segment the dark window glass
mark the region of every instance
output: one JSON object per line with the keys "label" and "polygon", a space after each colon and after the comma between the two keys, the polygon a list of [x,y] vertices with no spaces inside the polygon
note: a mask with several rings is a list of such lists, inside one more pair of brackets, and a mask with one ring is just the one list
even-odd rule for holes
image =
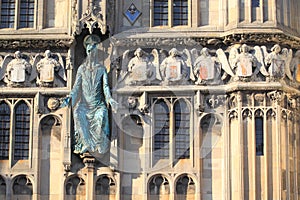
{"label": "dark window glass", "polygon": [[169,109],[167,105],[164,101],[160,100],[158,100],[154,106],[154,123],[155,121],[154,129],[155,133],[154,138],[154,155],[156,159],[165,159],[169,158]]}
{"label": "dark window glass", "polygon": [[29,158],[29,147],[30,127],[30,110],[26,103],[25,102],[21,102],[16,106],[15,111],[15,132],[14,137],[15,135],[14,142],[14,160],[25,160]]}
{"label": "dark window glass", "polygon": [[255,120],[255,128],[256,144],[256,154],[257,156],[261,156],[265,153],[263,152],[264,146],[263,129],[263,118],[261,117],[256,117]]}
{"label": "dark window glass", "polygon": [[9,151],[10,133],[10,110],[9,106],[5,103],[0,103],[0,159],[3,160],[7,160],[9,157]]}
{"label": "dark window glass", "polygon": [[15,4],[16,6],[15,0],[2,0],[1,3],[1,21],[0,28],[12,28],[14,27],[15,17]]}
{"label": "dark window glass", "polygon": [[154,3],[154,26],[164,26],[168,25],[168,0],[155,0]]}
{"label": "dark window glass", "polygon": [[22,28],[32,28],[34,23],[34,0],[21,0],[20,10],[20,14],[19,27]]}
{"label": "dark window glass", "polygon": [[189,132],[190,126],[190,111],[187,104],[184,100],[180,100],[176,102],[174,106],[175,122],[175,156],[177,159],[182,158],[189,158],[190,154],[190,130]]}
{"label": "dark window glass", "polygon": [[252,0],[252,7],[260,7],[260,0]]}
{"label": "dark window glass", "polygon": [[188,25],[188,14],[187,16],[188,10],[188,0],[174,0],[173,3],[173,24],[174,26],[179,25]]}

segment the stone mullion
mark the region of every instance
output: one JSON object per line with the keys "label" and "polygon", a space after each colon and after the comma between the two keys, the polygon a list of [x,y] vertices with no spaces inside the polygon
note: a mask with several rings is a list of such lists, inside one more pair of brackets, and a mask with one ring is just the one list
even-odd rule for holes
{"label": "stone mullion", "polygon": [[251,127],[252,127],[251,136],[251,148],[249,148],[253,151],[250,153],[253,163],[251,163],[252,165],[249,164],[249,172],[251,169],[252,174],[250,174],[250,181],[249,183],[251,188],[251,186],[253,187],[253,191],[249,191],[249,199],[255,199],[256,195],[256,167],[257,169],[256,162],[256,145],[255,120],[255,110],[253,110]]}
{"label": "stone mullion", "polygon": [[[172,104],[170,107],[170,112],[169,114],[170,120],[169,124],[170,122],[169,137],[169,155],[170,153],[169,157],[170,165],[173,167],[175,159],[175,137],[174,139],[175,133],[175,119],[174,112],[175,114],[174,109],[174,104]],[[171,102],[173,103],[175,102]]]}
{"label": "stone mullion", "polygon": [[265,176],[263,188],[264,192],[264,199],[268,200],[269,198],[269,190],[270,190],[268,186],[270,184],[269,181],[269,176],[271,176],[269,173],[268,161],[269,159],[269,153],[271,153],[271,151],[268,151],[270,145],[269,144],[268,131],[267,124],[268,126],[267,119],[267,112],[268,111],[264,110],[263,117],[263,133],[264,149],[264,154],[263,158],[264,162],[264,172]]}
{"label": "stone mullion", "polygon": [[281,134],[280,136],[281,130],[281,111],[280,104],[279,106],[277,101],[276,103],[276,123],[276,134],[275,132],[276,137],[277,145],[276,144],[277,149],[276,153],[277,157],[276,163],[278,166],[277,165],[276,175],[277,179],[274,183],[274,188],[277,188],[278,192],[277,190],[275,197],[274,195],[273,199],[280,199],[282,198],[282,194],[281,173]]}
{"label": "stone mullion", "polygon": [[224,177],[223,182],[224,180],[223,195],[223,199],[226,200],[230,200],[230,190],[230,161],[231,158],[230,153],[230,125],[229,121],[230,119],[228,115],[229,115],[228,106],[229,97],[227,97],[225,105],[225,109],[224,114],[225,112],[224,119],[224,123],[223,127],[224,133],[224,167],[223,171]]}

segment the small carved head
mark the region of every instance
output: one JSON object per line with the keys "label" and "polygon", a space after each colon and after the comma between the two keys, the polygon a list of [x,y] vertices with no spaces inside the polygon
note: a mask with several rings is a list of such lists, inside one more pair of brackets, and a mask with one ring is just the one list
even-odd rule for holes
{"label": "small carved head", "polygon": [[200,54],[206,57],[209,56],[209,52],[208,48],[204,47],[200,52]]}
{"label": "small carved head", "polygon": [[281,47],[277,44],[275,44],[271,49],[271,51],[277,53],[277,54],[280,53],[281,49]]}
{"label": "small carved head", "polygon": [[17,59],[21,58],[21,52],[20,51],[16,51],[14,55],[16,59],[17,57]]}
{"label": "small carved head", "polygon": [[139,57],[139,58],[143,56],[144,54],[143,50],[141,48],[137,48],[135,52],[134,53],[135,56]]}
{"label": "small carved head", "polygon": [[173,48],[169,51],[169,55],[173,57],[174,57],[179,55],[179,51],[175,48]]}
{"label": "small carved head", "polygon": [[46,50],[44,54],[46,58],[50,58],[51,56],[51,51],[50,50]]}
{"label": "small carved head", "polygon": [[245,44],[244,43],[241,47],[241,52],[246,53],[249,51],[249,47]]}

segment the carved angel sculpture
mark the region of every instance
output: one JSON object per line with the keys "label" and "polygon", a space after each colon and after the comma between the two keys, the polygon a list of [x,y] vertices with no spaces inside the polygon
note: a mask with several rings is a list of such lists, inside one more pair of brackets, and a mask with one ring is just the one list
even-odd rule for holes
{"label": "carved angel sculpture", "polygon": [[169,56],[163,60],[161,64],[160,65],[160,73],[163,80],[163,84],[167,84],[165,85],[176,83],[184,83],[188,81],[189,79],[189,71],[188,67],[184,61],[184,59],[179,55],[179,51],[175,48],[172,48],[169,52]]}
{"label": "carved angel sculpture", "polygon": [[44,87],[51,87],[55,86],[62,87],[65,85],[66,78],[64,66],[62,58],[60,54],[52,55],[51,51],[50,50],[46,50],[43,57],[39,54],[35,56],[33,67],[33,72],[31,78],[33,81],[36,77],[36,81],[37,85]]}
{"label": "carved angel sculpture", "polygon": [[272,52],[270,53],[267,52],[265,47],[263,48],[265,55],[265,64],[269,66],[268,71],[270,75],[270,79],[273,80],[281,79],[285,77],[285,74],[289,79],[293,79],[292,78],[290,71],[290,65],[292,57],[292,50],[284,49],[281,52],[281,47],[277,44],[275,44],[271,49]]}
{"label": "carved angel sculpture", "polygon": [[[240,49],[240,53],[239,54],[239,49],[234,46],[232,48],[230,52],[229,59],[230,64],[232,69],[236,74],[236,75],[239,79],[240,80],[250,80],[250,78],[255,78],[258,73],[261,72],[264,76],[268,77],[269,75],[264,65],[263,58],[262,50],[257,46],[255,46],[251,54],[250,51],[250,47],[245,44],[243,44]],[[254,67],[256,69],[253,71]]]}
{"label": "carved angel sculpture", "polygon": [[154,78],[155,80],[155,71],[154,67],[150,61],[149,57],[146,52],[144,52],[141,48],[137,48],[134,53],[134,57],[129,60],[129,50],[125,51],[123,55],[122,66],[122,72],[121,70],[119,81],[120,81],[124,80],[126,85],[139,85],[150,84],[150,83]]}
{"label": "carved angel sculpture", "polygon": [[300,50],[296,51],[296,52],[291,62],[291,70],[293,78],[295,81],[300,82]]}
{"label": "carved angel sculpture", "polygon": [[195,60],[194,64],[194,68],[193,72],[195,76],[196,80],[195,84],[214,83],[218,83],[219,79],[220,81],[221,68],[220,63],[219,63],[217,58],[210,55],[209,51],[205,46],[200,52],[200,56]]}
{"label": "carved angel sculpture", "polygon": [[[22,55],[20,51],[16,51],[14,55],[14,57],[10,55],[5,56],[5,57],[2,64],[2,70],[0,76],[1,81],[3,79],[5,83],[9,86],[14,87],[22,87],[27,86],[30,84],[29,80],[32,68],[30,63],[28,62],[29,58],[23,55]],[[23,59],[26,58],[28,59]]]}

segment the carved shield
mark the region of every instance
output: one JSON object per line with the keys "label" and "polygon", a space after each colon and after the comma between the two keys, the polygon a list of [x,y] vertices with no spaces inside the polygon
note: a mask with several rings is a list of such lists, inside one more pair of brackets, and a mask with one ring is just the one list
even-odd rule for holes
{"label": "carved shield", "polygon": [[167,64],[169,65],[166,68],[166,79],[173,81],[176,81],[181,79],[181,65],[180,61],[175,61]]}
{"label": "carved shield", "polygon": [[284,72],[285,62],[284,60],[274,59],[271,66],[270,72],[269,72],[271,76],[273,76],[282,77]]}
{"label": "carved shield", "polygon": [[54,80],[54,66],[51,64],[44,64],[42,68],[41,66],[40,73],[40,81],[43,82],[53,82]]}
{"label": "carved shield", "polygon": [[250,59],[251,58],[243,57],[245,58],[240,58],[240,62],[238,64],[237,70],[237,74],[238,76],[242,76],[247,77],[252,75],[252,63]]}
{"label": "carved shield", "polygon": [[199,63],[198,64],[199,69],[198,72],[198,77],[203,80],[209,80],[214,79],[215,73],[214,61],[212,59],[208,58],[205,59],[204,59]]}
{"label": "carved shield", "polygon": [[132,70],[131,76],[132,80],[137,81],[143,81],[147,80],[147,63],[145,62],[139,62],[138,65],[135,66]]}
{"label": "carved shield", "polygon": [[297,82],[300,82],[300,63],[298,63],[296,71],[296,73],[295,76],[296,74],[295,78]]}
{"label": "carved shield", "polygon": [[25,74],[25,66],[21,63],[16,63],[10,72],[10,80],[13,82],[18,83],[25,82],[26,75]]}

